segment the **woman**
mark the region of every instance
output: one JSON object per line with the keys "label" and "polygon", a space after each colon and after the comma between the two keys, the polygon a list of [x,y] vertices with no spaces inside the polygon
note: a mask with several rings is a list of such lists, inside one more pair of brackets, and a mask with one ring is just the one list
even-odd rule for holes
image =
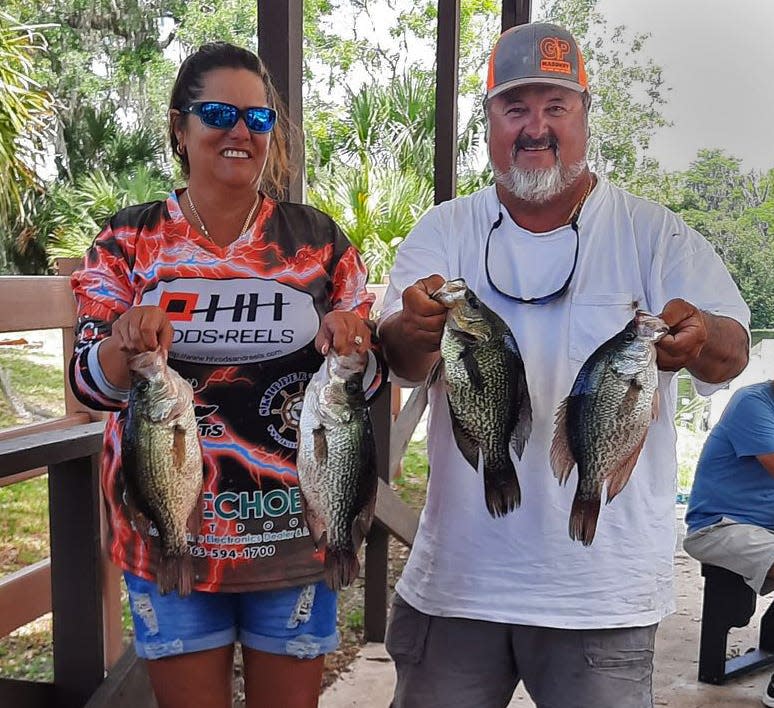
{"label": "woman", "polygon": [[[373,298],[365,291],[366,272],[356,252],[333,221],[313,208],[274,200],[288,172],[287,124],[278,98],[261,60],[250,52],[225,43],[206,44],[182,63],[170,99],[169,132],[173,151],[188,182],[164,201],[129,207],[115,214],[86,255],[85,268],[72,276],[79,314],[76,347],[70,373],[74,391],[88,406],[117,412],[107,421],[103,462],[103,487],[109,511],[112,559],[124,570],[135,625],[137,654],[146,660],[160,708],[231,706],[233,649],[236,640],[242,642],[247,706],[317,706],[324,654],[336,647],[336,596],[322,582],[322,560],[303,525],[294,463],[298,416],[304,388],[330,346],[340,353],[369,350],[370,336],[366,321]],[[194,593],[182,598],[175,591],[162,596],[155,581],[158,555],[157,543],[136,529],[127,506],[120,459],[122,424],[130,382],[126,358],[158,347],[168,352],[169,364],[192,383],[204,460],[203,521],[191,549],[195,572]]]}

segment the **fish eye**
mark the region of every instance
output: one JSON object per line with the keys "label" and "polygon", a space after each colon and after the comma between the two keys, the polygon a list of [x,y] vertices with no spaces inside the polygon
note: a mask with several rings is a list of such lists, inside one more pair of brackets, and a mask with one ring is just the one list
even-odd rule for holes
{"label": "fish eye", "polygon": [[473,292],[469,290],[466,294],[466,299],[469,305],[474,308],[478,308],[480,304],[480,300],[478,298]]}
{"label": "fish eye", "polygon": [[148,390],[150,386],[149,382],[146,380],[142,380],[138,385],[138,389],[142,392],[144,392]]}
{"label": "fish eye", "polygon": [[633,341],[637,338],[636,337],[635,333],[631,332],[627,332],[625,335],[625,341],[629,342]]}
{"label": "fish eye", "polygon": [[361,391],[361,385],[359,381],[350,379],[345,384],[345,391],[349,394],[355,394]]}

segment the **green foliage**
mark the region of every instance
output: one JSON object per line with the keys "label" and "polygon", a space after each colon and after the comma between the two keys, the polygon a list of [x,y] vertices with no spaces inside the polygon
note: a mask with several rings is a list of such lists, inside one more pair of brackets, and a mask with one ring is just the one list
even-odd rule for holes
{"label": "green foliage", "polygon": [[51,96],[34,80],[34,64],[37,56],[45,52],[46,46],[41,31],[46,28],[40,25],[25,25],[7,13],[0,11],[0,272],[8,269],[19,251],[11,235],[17,223],[25,218],[29,202],[28,192],[41,188],[34,168],[36,154],[42,151],[45,139],[49,132],[49,120],[51,112]]}
{"label": "green foliage", "polygon": [[656,130],[668,124],[659,111],[666,102],[662,69],[651,59],[645,59],[643,51],[648,38],[647,34],[631,34],[625,26],[609,27],[598,7],[598,0],[551,0],[545,11],[545,19],[567,27],[573,34],[583,51],[593,99],[590,114],[591,136],[589,146],[589,160],[594,171],[625,187],[641,185],[640,170],[644,167],[650,173],[653,169],[653,163],[644,162],[644,155]]}

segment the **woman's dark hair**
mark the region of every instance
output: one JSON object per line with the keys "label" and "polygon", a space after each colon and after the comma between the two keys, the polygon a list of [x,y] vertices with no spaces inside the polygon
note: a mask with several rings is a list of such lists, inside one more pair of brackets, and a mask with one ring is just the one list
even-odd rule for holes
{"label": "woman's dark hair", "polygon": [[[205,76],[208,72],[222,68],[245,69],[254,73],[261,79],[265,88],[268,106],[277,111],[277,120],[274,127],[261,187],[274,197],[281,198],[284,194],[285,186],[293,170],[291,148],[295,140],[295,132],[289,122],[287,110],[276,90],[264,63],[255,53],[223,41],[203,44],[195,53],[187,57],[180,66],[171,94],[169,108],[180,110],[200,98]],[[190,167],[187,154],[178,152],[178,141],[174,129],[176,121],[186,122],[191,114],[176,114],[169,119],[169,136],[173,157],[180,161],[183,174],[188,178]]]}

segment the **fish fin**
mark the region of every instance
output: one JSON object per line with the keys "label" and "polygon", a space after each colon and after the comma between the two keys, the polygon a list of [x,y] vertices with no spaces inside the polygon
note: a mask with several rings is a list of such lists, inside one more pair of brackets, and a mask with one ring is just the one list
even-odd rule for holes
{"label": "fish fin", "polygon": [[660,397],[658,389],[656,389],[653,396],[651,414],[652,420],[657,420],[659,415],[660,409]]}
{"label": "fish fin", "polygon": [[186,457],[186,431],[185,427],[175,424],[173,432],[173,443],[172,447],[173,463],[176,469],[180,469],[184,464]]}
{"label": "fish fin", "polygon": [[443,359],[439,358],[432,366],[427,376],[425,384],[428,389],[439,380],[445,376],[445,367]]}
{"label": "fish fin", "polygon": [[490,515],[494,518],[501,517],[519,507],[521,502],[521,492],[515,468],[506,448],[505,453],[506,458],[499,463],[485,458],[483,471],[485,495],[485,502]]}
{"label": "fish fin", "polygon": [[562,485],[566,483],[576,462],[575,458],[570,447],[567,426],[567,412],[569,397],[561,402],[556,413],[554,434],[550,450],[550,463],[555,476]]}
{"label": "fish fin", "polygon": [[427,405],[428,399],[428,384],[422,384],[414,389],[391,427],[390,440],[389,473],[390,480],[394,478],[400,463],[405,453],[413,433],[416,428]]}
{"label": "fish fin", "polygon": [[317,551],[324,546],[327,539],[325,522],[323,518],[315,512],[311,506],[307,502],[302,489],[300,496],[300,500],[303,517],[308,528],[313,542]]}
{"label": "fish fin", "polygon": [[471,347],[466,346],[462,350],[459,357],[465,369],[473,389],[480,392],[484,390],[484,379],[480,369],[479,364],[475,356],[475,350]]}
{"label": "fish fin", "polygon": [[592,542],[594,538],[598,520],[601,499],[599,495],[590,499],[581,499],[577,490],[573,502],[569,522],[569,534],[571,539],[582,541],[584,546],[589,546]]}
{"label": "fish fin", "polygon": [[325,569],[325,581],[332,590],[337,591],[350,585],[358,577],[360,569],[360,564],[356,554],[349,550],[329,548],[326,549],[324,565]]}
{"label": "fish fin", "polygon": [[638,399],[642,393],[642,387],[636,379],[635,377],[629,380],[629,386],[620,403],[619,410],[622,415],[634,408]]}
{"label": "fish fin", "polygon": [[511,436],[510,444],[519,459],[521,459],[523,452],[532,430],[532,410],[530,398],[525,375],[522,368],[517,375],[517,388],[516,386],[518,406],[516,425]]}
{"label": "fish fin", "polygon": [[193,589],[194,581],[194,576],[192,558],[187,549],[182,553],[168,556],[160,555],[157,571],[156,580],[160,593],[163,595],[174,590],[181,596],[188,596]]}
{"label": "fish fin", "polygon": [[604,480],[607,484],[606,491],[607,495],[606,500],[607,505],[623,490],[630,478],[634,467],[644,444],[647,432],[646,428],[638,444],[628,457],[623,460],[614,468],[604,475]]}
{"label": "fish fin", "polygon": [[200,531],[203,518],[204,500],[204,491],[202,487],[195,505],[188,517],[186,526],[188,530],[196,540]]}
{"label": "fish fin", "polygon": [[453,434],[458,448],[463,456],[475,471],[478,472],[479,445],[462,427],[459,421],[451,408],[451,404],[449,403],[450,418],[452,423]]}
{"label": "fish fin", "polygon": [[314,457],[315,461],[318,465],[322,465],[326,462],[328,455],[328,449],[327,440],[324,427],[320,426],[312,430]]}

